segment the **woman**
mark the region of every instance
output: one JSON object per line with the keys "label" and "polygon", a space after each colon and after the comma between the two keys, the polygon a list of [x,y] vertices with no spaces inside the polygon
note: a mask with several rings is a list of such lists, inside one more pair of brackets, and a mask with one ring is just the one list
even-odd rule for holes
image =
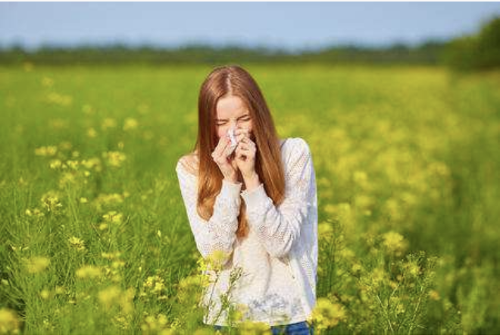
{"label": "woman", "polygon": [[200,88],[198,107],[198,136],[193,152],[180,158],[175,168],[190,225],[198,249],[205,260],[219,251],[219,271],[209,270],[212,280],[205,293],[202,303],[208,310],[204,317],[203,323],[214,325],[215,330],[230,327],[227,301],[243,316],[239,319],[267,323],[274,333],[299,334],[314,333],[308,321],[316,300],[317,262],[317,199],[315,174],[309,145],[302,138],[279,139],[268,106],[258,85],[249,73],[239,66],[224,66],[213,69]]}

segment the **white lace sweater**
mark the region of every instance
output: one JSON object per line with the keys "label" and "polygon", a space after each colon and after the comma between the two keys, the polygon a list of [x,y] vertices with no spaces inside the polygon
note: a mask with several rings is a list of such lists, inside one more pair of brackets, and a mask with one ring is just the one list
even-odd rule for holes
{"label": "white lace sweater", "polygon": [[[222,188],[215,201],[213,215],[208,221],[201,219],[197,212],[196,207],[198,185],[196,176],[188,172],[182,158],[178,161],[176,169],[182,196],[186,209],[189,222],[198,250],[204,258],[217,249],[225,251],[229,256],[226,260],[217,280],[213,280],[205,292],[202,302],[206,306],[211,305],[203,320],[205,324],[227,325],[227,309],[222,310],[221,295],[230,292],[229,301],[244,312],[244,319],[263,322],[272,325],[288,324],[306,320],[314,307],[316,299],[317,265],[318,248],[317,235],[317,198],[315,174],[310,150],[306,141],[300,138],[288,138],[281,143],[282,160],[285,169],[286,183],[285,199],[277,208],[267,195],[262,184],[250,191],[242,189],[242,183],[236,184],[223,180]],[[249,235],[241,241],[236,236],[239,210],[241,201],[246,201]],[[242,275],[229,291],[229,278],[236,269],[242,270]]]}

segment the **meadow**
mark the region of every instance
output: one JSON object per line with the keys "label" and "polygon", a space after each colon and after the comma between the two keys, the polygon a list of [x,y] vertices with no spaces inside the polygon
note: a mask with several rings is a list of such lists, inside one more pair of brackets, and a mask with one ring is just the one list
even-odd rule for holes
{"label": "meadow", "polygon": [[[318,187],[319,232],[318,301],[312,320],[318,334],[382,333],[386,334],[455,333],[479,334],[500,332],[499,230],[500,170],[500,71],[460,75],[438,67],[388,66],[250,65],[246,66],[260,84],[272,112],[280,137],[300,137],[306,140],[312,152]],[[212,68],[208,66],[175,66],[42,67],[28,63],[21,67],[0,67],[0,334],[210,334],[211,328],[203,325],[197,299],[205,281],[201,273],[207,265],[197,250],[188,223],[175,172],[176,160],[193,149],[197,131],[197,97],[200,84]],[[266,332],[265,328],[246,322],[238,331],[248,334]]]}

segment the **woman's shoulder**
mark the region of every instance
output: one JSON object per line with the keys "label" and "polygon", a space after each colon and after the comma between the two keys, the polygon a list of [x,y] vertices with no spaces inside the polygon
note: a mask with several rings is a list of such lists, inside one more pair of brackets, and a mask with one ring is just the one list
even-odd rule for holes
{"label": "woman's shoulder", "polygon": [[308,143],[303,138],[299,137],[291,137],[282,140],[282,149],[286,155],[287,156],[300,155],[305,154],[309,154],[310,151]]}
{"label": "woman's shoulder", "polygon": [[187,154],[180,157],[177,163],[176,169],[178,172],[182,172],[187,173],[193,176],[197,176],[198,172],[198,155],[194,152],[192,152]]}

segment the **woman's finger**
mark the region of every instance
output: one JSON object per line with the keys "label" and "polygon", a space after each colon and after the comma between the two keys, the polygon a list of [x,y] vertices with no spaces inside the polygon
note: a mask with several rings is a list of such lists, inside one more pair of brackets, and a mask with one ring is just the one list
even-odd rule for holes
{"label": "woman's finger", "polygon": [[245,145],[246,147],[255,149],[256,147],[255,143],[253,143],[249,138],[245,138],[239,143],[241,143],[240,146],[241,146]]}
{"label": "woman's finger", "polygon": [[240,134],[236,136],[236,140],[238,143],[242,141],[245,137],[246,139],[246,135],[244,134]]}
{"label": "woman's finger", "polygon": [[250,132],[248,129],[242,128],[237,128],[235,132],[235,135],[246,134],[248,137]]}
{"label": "woman's finger", "polygon": [[255,150],[251,149],[253,148],[247,147],[240,147],[239,149],[238,147],[237,154],[245,153],[243,154],[247,155],[249,154],[253,155],[255,154]]}
{"label": "woman's finger", "polygon": [[220,153],[224,146],[226,141],[225,137],[221,137],[223,138],[220,138],[216,147],[212,154],[212,155],[214,158],[220,156]]}
{"label": "woman's finger", "polygon": [[232,153],[236,148],[230,145],[227,145],[223,152],[223,156],[226,157],[230,156]]}
{"label": "woman's finger", "polygon": [[229,138],[224,136],[219,141],[219,142],[214,151],[212,154],[212,156],[214,159],[218,159],[224,151],[227,148],[230,141],[230,139]]}

